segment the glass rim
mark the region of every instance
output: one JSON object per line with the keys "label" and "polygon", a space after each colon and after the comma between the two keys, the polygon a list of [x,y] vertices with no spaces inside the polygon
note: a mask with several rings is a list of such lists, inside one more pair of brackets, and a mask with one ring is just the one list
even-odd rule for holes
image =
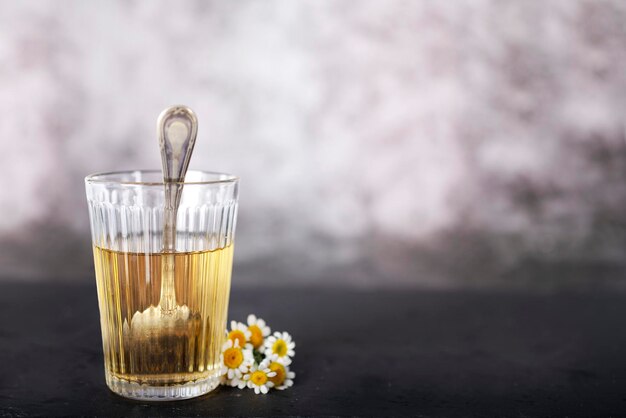
{"label": "glass rim", "polygon": [[[87,175],[84,180],[88,184],[106,184],[123,185],[146,186],[158,186],[162,187],[166,184],[162,181],[139,181],[114,179],[115,176],[123,175],[144,174],[157,174],[162,175],[162,170],[150,169],[138,169],[136,170],[125,170],[104,172],[100,172]],[[193,169],[186,172],[189,173],[197,173],[219,177],[226,177],[213,180],[195,181],[182,181],[167,183],[170,184],[193,185],[233,184],[237,183],[240,178],[234,175],[225,173],[203,170],[197,170]]]}

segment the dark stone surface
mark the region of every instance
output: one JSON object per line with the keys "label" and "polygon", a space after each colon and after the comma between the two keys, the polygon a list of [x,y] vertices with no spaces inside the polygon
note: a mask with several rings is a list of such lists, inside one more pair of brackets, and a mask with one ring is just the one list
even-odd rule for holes
{"label": "dark stone surface", "polygon": [[265,318],[275,330],[291,331],[298,345],[293,370],[298,374],[293,389],[257,397],[252,391],[222,388],[195,400],[166,403],[140,403],[116,396],[105,387],[95,285],[0,284],[0,416],[196,416],[219,415],[272,416],[290,415],[377,416],[626,416],[626,295],[601,293],[544,295],[523,293],[455,291],[367,291],[295,289],[234,290],[231,301],[231,318],[244,320],[245,314],[253,312]]}

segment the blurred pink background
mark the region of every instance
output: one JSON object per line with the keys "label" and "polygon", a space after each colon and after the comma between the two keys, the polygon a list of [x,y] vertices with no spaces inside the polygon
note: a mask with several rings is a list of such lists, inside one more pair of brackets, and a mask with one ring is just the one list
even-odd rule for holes
{"label": "blurred pink background", "polygon": [[492,1],[390,1],[180,1],[25,1],[0,3],[0,173],[3,183],[0,201],[0,280],[94,280],[83,177],[91,172],[161,167],[155,133],[155,119],[166,105],[181,103],[191,106],[200,118],[199,138],[190,167],[235,173],[242,178],[234,283],[241,285],[275,284],[371,287],[404,286],[485,286],[557,288],[621,285],[626,269],[626,123],[626,3],[618,0]]}

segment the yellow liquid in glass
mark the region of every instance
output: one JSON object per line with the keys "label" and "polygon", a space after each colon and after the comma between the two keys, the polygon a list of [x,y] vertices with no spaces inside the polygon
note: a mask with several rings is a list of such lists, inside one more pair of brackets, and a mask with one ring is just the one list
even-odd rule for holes
{"label": "yellow liquid in glass", "polygon": [[221,249],[175,254],[175,290],[178,314],[172,317],[164,316],[159,305],[161,290],[161,266],[164,254],[123,253],[94,247],[94,255],[107,381],[111,378],[132,383],[162,386],[181,384],[207,378],[218,378],[221,347],[224,341],[230,289],[233,249],[232,245]]}

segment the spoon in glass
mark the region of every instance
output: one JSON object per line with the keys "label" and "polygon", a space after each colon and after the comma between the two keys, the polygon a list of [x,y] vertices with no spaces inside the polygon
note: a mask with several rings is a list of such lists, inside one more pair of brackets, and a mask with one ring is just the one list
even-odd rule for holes
{"label": "spoon in glass", "polygon": [[131,334],[142,335],[181,336],[188,332],[190,311],[186,305],[177,305],[175,285],[176,237],[176,220],[178,208],[183,188],[184,179],[195,143],[197,132],[197,118],[192,110],[184,106],[173,106],[164,110],[160,115],[157,122],[158,138],[161,152],[165,199],[164,206],[164,219],[162,243],[160,300],[157,306],[151,306],[142,312],[136,312],[131,321]]}

